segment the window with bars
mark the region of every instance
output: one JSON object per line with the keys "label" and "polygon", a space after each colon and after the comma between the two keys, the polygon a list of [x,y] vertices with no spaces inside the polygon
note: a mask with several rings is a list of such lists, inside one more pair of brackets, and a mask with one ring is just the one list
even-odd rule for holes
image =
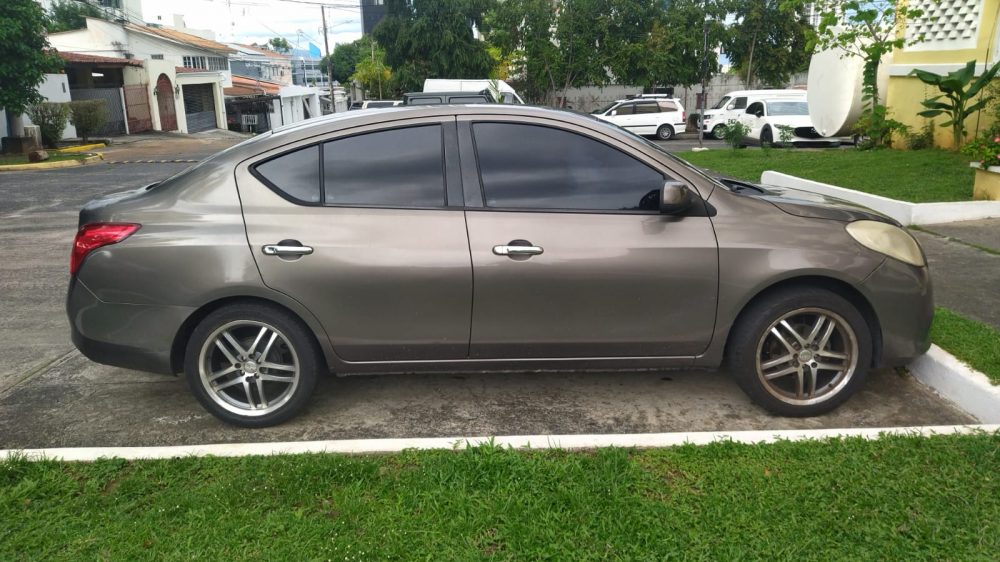
{"label": "window with bars", "polygon": [[224,57],[208,57],[208,70],[228,70],[228,60]]}

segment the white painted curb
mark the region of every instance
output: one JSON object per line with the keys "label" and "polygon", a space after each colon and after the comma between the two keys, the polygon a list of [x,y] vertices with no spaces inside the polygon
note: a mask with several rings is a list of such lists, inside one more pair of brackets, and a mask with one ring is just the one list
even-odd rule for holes
{"label": "white painted curb", "polygon": [[1000,217],[1000,201],[980,201],[921,203],[912,203],[805,179],[774,171],[764,171],[761,178],[762,184],[801,190],[842,199],[865,206],[892,217],[904,225],[921,225]]}
{"label": "white painted curb", "polygon": [[985,375],[971,368],[946,351],[933,344],[927,353],[911,362],[908,368],[917,380],[930,387],[943,397],[953,402],[962,409],[982,422],[990,424],[1000,423],[1000,387],[993,385]]}
{"label": "white painted curb", "polygon": [[505,447],[542,449],[557,448],[570,450],[603,447],[669,447],[687,444],[702,445],[720,441],[730,441],[749,444],[851,437],[873,440],[890,435],[926,436],[1000,431],[1000,424],[987,425],[929,426],[800,430],[778,430],[715,432],[690,432],[638,434],[555,435],[476,437],[340,440],[300,442],[197,445],[190,446],[65,448],[14,450],[0,450],[0,458],[24,456],[31,460],[54,459],[69,461],[93,461],[101,458],[144,459],[158,459],[207,456],[226,457],[313,453],[388,453],[411,449],[454,449],[490,442]]}

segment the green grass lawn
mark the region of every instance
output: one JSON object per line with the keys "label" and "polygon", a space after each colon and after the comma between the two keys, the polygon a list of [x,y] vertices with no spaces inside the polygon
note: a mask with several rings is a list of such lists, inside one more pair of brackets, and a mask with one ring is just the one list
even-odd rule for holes
{"label": "green grass lawn", "polygon": [[185,458],[150,461],[106,460],[90,464],[15,460],[0,463],[0,560],[125,560],[144,559],[263,560],[510,560],[995,560],[1000,550],[1000,433],[926,438],[895,436],[872,442],[858,439],[749,445],[729,443],[653,450],[605,449],[590,451],[514,451],[485,446],[459,451],[427,451],[375,456],[311,455],[233,458]]}
{"label": "green grass lawn", "polygon": [[[52,162],[68,160],[81,160],[90,156],[92,154],[80,153],[69,153],[61,154],[54,151],[49,151],[50,158],[44,162]],[[29,162],[26,155],[0,155],[0,166],[8,165],[29,164]]]}
{"label": "green grass lawn", "polygon": [[860,151],[852,148],[801,150],[790,149],[756,150],[733,150],[726,148],[699,152],[684,152],[675,154],[696,165],[729,176],[759,183],[763,171],[772,170],[813,180],[911,202],[964,201],[972,198],[974,172],[968,165],[969,160],[966,156],[940,150],[898,151],[894,150]]}
{"label": "green grass lawn", "polygon": [[964,317],[948,309],[938,308],[935,313],[931,334],[933,342],[973,368],[985,374],[996,385],[1000,385],[1000,332],[988,325]]}

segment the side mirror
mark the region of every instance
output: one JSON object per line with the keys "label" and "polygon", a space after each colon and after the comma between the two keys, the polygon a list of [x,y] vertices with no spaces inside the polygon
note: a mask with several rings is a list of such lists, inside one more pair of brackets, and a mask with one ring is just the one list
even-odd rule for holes
{"label": "side mirror", "polygon": [[755,112],[755,116],[758,118],[762,118],[764,116],[764,112],[761,110],[759,110]]}
{"label": "side mirror", "polygon": [[686,185],[680,182],[670,181],[666,181],[661,189],[659,209],[662,214],[679,214],[684,212],[690,208],[694,202],[694,195]]}
{"label": "side mirror", "polygon": [[617,114],[617,110],[612,110],[609,114],[609,116],[616,116]]}

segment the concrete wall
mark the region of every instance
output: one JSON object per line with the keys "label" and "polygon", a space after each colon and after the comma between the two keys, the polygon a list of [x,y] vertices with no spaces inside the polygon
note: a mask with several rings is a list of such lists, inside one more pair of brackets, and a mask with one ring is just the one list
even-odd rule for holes
{"label": "concrete wall", "polygon": [[[36,90],[50,102],[63,103],[71,101],[70,93],[67,76],[63,74],[46,74],[45,79]],[[77,135],[75,127],[68,122],[63,131],[62,138],[75,138]],[[27,115],[23,115],[23,125],[25,126],[33,124]],[[20,135],[21,131],[14,131],[15,135]]]}

